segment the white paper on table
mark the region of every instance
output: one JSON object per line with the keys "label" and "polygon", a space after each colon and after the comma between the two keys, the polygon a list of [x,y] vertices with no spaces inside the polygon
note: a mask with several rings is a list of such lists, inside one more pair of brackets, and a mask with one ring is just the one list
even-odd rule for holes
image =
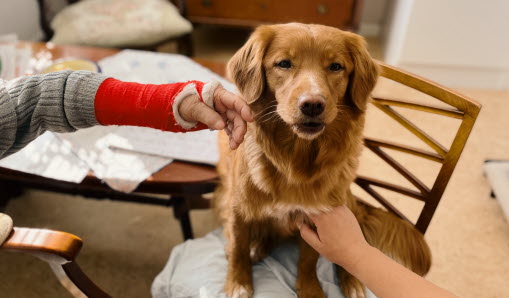
{"label": "white paper on table", "polygon": [[236,92],[235,86],[227,80],[183,55],[162,53],[151,52],[135,50],[124,50],[117,54],[103,59],[99,61],[99,65],[105,75],[111,76],[119,80],[136,82],[140,83],[163,84],[167,83],[182,82],[193,80],[201,81],[205,82],[213,80],[217,80],[228,90],[232,92]]}
{"label": "white paper on table", "polygon": [[146,128],[118,127],[115,133],[118,137],[109,141],[112,148],[118,148],[126,150],[140,152],[187,161],[216,165],[219,157],[217,142],[218,131],[205,130],[185,133],[177,133],[165,132]]}
{"label": "white paper on table", "polygon": [[166,165],[172,161],[172,159],[133,152],[114,150],[110,148],[110,143],[120,143],[123,141],[121,136],[116,135],[117,126],[98,126],[92,128],[84,129],[73,133],[57,134],[65,143],[69,144],[80,159],[84,160],[98,178],[102,180],[115,190],[125,192],[132,192],[139,184]]}
{"label": "white paper on table", "polygon": [[45,132],[21,150],[1,160],[0,161],[0,166],[6,168],[68,182],[79,183],[85,178],[90,169],[87,164],[78,158],[71,150],[71,146],[60,141],[60,139],[50,132]]}
{"label": "white paper on table", "polygon": [[[217,80],[228,90],[236,92],[235,86],[223,78],[185,56],[174,54],[169,54],[132,50],[124,50],[118,54],[101,60],[99,64],[104,74],[126,81],[133,81],[141,83],[151,83],[160,84],[186,81],[190,80],[207,81]],[[187,134],[163,132],[147,128],[119,127],[115,132],[121,139],[112,139],[111,148],[118,148],[135,152],[139,152],[189,161],[215,165],[218,161],[217,138],[217,132],[205,131],[186,133]]]}

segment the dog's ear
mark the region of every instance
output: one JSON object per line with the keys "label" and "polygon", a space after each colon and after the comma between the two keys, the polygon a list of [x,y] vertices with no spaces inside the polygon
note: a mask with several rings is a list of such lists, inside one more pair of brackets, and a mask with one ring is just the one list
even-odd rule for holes
{"label": "dog's ear", "polygon": [[374,62],[367,50],[366,41],[361,36],[351,33],[347,33],[347,40],[349,51],[353,61],[354,67],[350,75],[348,88],[347,91],[347,96],[353,105],[362,111],[366,110],[369,97],[377,81],[379,73],[379,68],[378,63]]}
{"label": "dog's ear", "polygon": [[248,40],[242,48],[238,50],[235,54],[229,61],[227,65],[227,77],[236,84],[246,101],[250,104],[257,100],[261,95],[265,87],[265,76],[263,66],[263,58],[267,48],[274,34],[274,32],[271,26],[260,26],[253,32]]}

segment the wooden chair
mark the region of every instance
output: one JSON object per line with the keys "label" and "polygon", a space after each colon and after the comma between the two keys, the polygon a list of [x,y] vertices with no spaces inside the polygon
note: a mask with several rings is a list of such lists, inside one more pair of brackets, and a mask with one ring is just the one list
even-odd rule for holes
{"label": "wooden chair", "polygon": [[[51,21],[54,16],[58,11],[54,11],[50,4],[51,0],[37,0],[39,7],[40,17],[40,21],[41,27],[44,33],[44,41],[49,41],[53,37],[54,33],[50,25]],[[154,51],[160,46],[169,42],[175,41],[177,44],[177,49],[178,53],[191,57],[194,52],[191,34],[186,34],[181,36],[175,37],[159,42],[155,44],[148,45],[138,49],[149,50]],[[180,13],[185,19],[187,14],[186,0],[168,0],[171,2],[178,8]],[[81,0],[65,0],[64,2],[69,5],[79,2]]]}
{"label": "wooden chair", "polygon": [[[478,103],[445,87],[398,69],[379,62],[382,69],[382,76],[431,96],[453,107],[450,109],[396,100],[375,97],[372,103],[433,149],[435,151],[424,150],[392,142],[369,138],[365,138],[365,145],[369,149],[414,185],[420,191],[415,191],[403,186],[376,179],[363,176],[359,176],[355,182],[388,210],[413,224],[405,215],[372,187],[378,187],[398,193],[425,203],[415,225],[420,232],[425,233],[443,194],[467,140],[481,107]],[[50,264],[63,285],[76,295],[83,293],[89,297],[109,297],[86,277],[75,262],[76,257],[82,244],[81,240],[75,236],[66,233],[43,230],[15,228],[12,235],[0,248],[10,250],[28,252],[37,256]],[[461,123],[449,149],[446,148],[391,107],[395,106],[460,119]],[[422,158],[441,164],[439,172],[432,187],[428,187],[412,173],[388,154],[386,148]],[[204,199],[201,195],[197,194],[186,198],[177,198],[175,209],[176,214],[186,214],[189,226],[181,226],[187,239],[192,237],[188,215],[191,209],[205,209],[211,207],[210,200]],[[212,188],[215,180],[211,179],[204,186]],[[225,75],[219,69],[215,69],[221,75]],[[188,191],[193,188],[183,189],[180,191]]]}
{"label": "wooden chair", "polygon": [[[412,223],[421,233],[425,233],[435,212],[464,147],[481,108],[480,104],[469,98],[445,87],[420,77],[383,63],[379,62],[382,71],[381,76],[409,87],[437,99],[454,108],[445,108],[405,101],[373,97],[372,104],[396,121],[430,147],[432,151],[412,147],[388,141],[369,138],[365,138],[365,146],[398,172],[419,190],[417,191],[398,185],[377,179],[359,176],[355,182],[388,210],[400,217]],[[391,107],[400,107],[453,118],[460,119],[461,123],[456,133],[451,146],[447,149],[408,119],[396,111]],[[415,175],[397,161],[385,149],[391,149],[442,164],[434,183],[430,189]],[[416,223],[411,222],[403,213],[372,187],[374,186],[382,188],[425,202]]]}

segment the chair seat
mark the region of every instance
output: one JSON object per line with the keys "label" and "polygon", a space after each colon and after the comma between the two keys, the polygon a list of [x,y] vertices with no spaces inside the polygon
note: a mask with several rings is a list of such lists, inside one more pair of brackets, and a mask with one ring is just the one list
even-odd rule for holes
{"label": "chair seat", "polygon": [[88,0],[69,5],[56,15],[51,23],[51,27],[55,32],[51,42],[58,44],[71,44],[108,47],[146,47],[190,33],[192,29],[192,24],[180,15],[176,7],[166,0]]}
{"label": "chair seat", "polygon": [[1,213],[0,214],[0,246],[1,246],[10,234],[13,228],[13,223],[12,219],[8,215]]}

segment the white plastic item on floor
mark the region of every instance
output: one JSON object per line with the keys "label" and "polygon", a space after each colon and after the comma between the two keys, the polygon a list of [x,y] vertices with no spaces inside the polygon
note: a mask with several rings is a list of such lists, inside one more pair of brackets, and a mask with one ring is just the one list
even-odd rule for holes
{"label": "white plastic item on floor", "polygon": [[492,190],[494,194],[496,199],[500,204],[505,215],[507,220],[509,221],[509,161],[487,161],[484,166],[485,172],[488,179],[492,187]]}

